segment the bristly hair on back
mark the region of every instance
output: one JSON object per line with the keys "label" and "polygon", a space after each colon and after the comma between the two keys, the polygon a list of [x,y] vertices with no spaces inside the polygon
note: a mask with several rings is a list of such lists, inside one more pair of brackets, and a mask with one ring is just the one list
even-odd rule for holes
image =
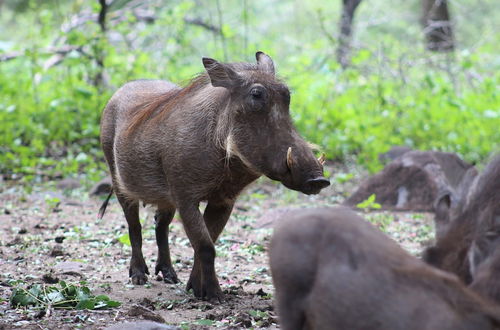
{"label": "bristly hair on back", "polygon": [[126,135],[130,135],[136,130],[138,126],[147,121],[160,120],[167,114],[186,96],[200,89],[210,83],[207,73],[201,73],[193,78],[184,88],[177,88],[160,95],[153,100],[144,103],[137,106],[129,125],[126,130]]}
{"label": "bristly hair on back", "polygon": [[[207,105],[216,102],[218,98],[211,94],[209,98],[203,93],[200,94],[205,87],[211,84],[211,80],[206,71],[199,74],[189,81],[184,88],[176,88],[164,94],[157,96],[154,100],[146,102],[136,107],[135,111],[125,132],[126,135],[133,134],[141,124],[146,124],[160,121],[166,116],[179,104],[185,102],[187,98],[199,96],[203,99],[203,103]],[[213,124],[213,133],[212,137],[214,142],[220,149],[225,150],[225,161],[227,165],[231,156],[238,156],[239,153],[236,146],[233,142],[235,132],[233,129],[233,118],[231,111],[227,111],[227,104],[221,99],[219,99],[220,115]],[[261,71],[261,69],[257,64],[241,62],[235,63],[223,63],[229,66],[235,71],[241,74],[241,82],[246,83],[246,78],[250,77],[244,73],[249,72]],[[287,85],[274,75],[268,82],[271,87],[276,83]],[[314,150],[316,146],[310,145]],[[240,156],[244,162],[246,161]]]}
{"label": "bristly hair on back", "polygon": [[[146,102],[136,107],[135,112],[126,131],[126,135],[133,133],[139,125],[147,121],[160,120],[174,108],[177,104],[187,96],[197,92],[210,83],[210,79],[206,71],[197,75],[187,83],[186,87],[175,89],[159,96],[152,101]],[[240,62],[238,63],[225,63],[225,65],[230,65],[236,72],[249,71],[258,71],[259,67],[255,64],[251,63]]]}

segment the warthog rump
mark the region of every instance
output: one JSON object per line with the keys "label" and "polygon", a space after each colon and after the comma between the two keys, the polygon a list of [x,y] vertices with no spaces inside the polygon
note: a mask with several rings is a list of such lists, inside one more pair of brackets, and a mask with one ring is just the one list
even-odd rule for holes
{"label": "warthog rump", "polygon": [[271,272],[276,291],[277,308],[280,324],[283,329],[390,329],[397,330],[424,329],[447,330],[466,329],[493,329],[500,326],[500,310],[464,286],[454,275],[446,273],[428,265],[404,251],[398,244],[347,208],[321,208],[296,211],[293,215],[287,214],[285,219],[280,219],[271,242],[270,255]]}

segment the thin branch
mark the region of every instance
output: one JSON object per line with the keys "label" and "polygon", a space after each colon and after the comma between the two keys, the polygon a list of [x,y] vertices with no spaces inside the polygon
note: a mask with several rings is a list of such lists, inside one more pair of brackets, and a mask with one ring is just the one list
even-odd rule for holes
{"label": "thin branch", "polygon": [[[127,7],[127,8],[110,12],[108,13],[109,18],[108,22],[114,25],[122,22],[128,19],[126,14],[131,11],[137,21],[149,23],[154,23],[157,19],[153,12],[144,8],[139,7],[131,8]],[[64,34],[79,27],[90,21],[100,21],[100,15],[87,12],[82,12],[70,18],[68,22],[62,25],[61,29]],[[223,34],[220,28],[205,21],[200,18],[184,17],[184,23],[202,27],[216,34]],[[100,24],[102,29],[101,22]]]}
{"label": "thin branch", "polygon": [[210,24],[204,21],[203,21],[199,18],[192,18],[184,17],[184,21],[185,23],[194,25],[202,27],[214,33],[218,34],[222,34],[222,32],[220,28],[216,26]]}
{"label": "thin branch", "polygon": [[[65,55],[73,51],[77,51],[82,52],[82,46],[65,45],[58,47],[50,47],[43,49],[36,50],[39,54],[50,55],[56,54],[61,55]],[[24,51],[19,51],[1,54],[0,55],[0,62],[4,62],[15,59],[19,57],[22,57],[26,55],[26,50]]]}
{"label": "thin branch", "polygon": [[330,42],[333,45],[337,44],[337,42],[332,34],[328,32],[328,31],[325,25],[325,20],[323,14],[321,10],[318,10],[317,13],[318,20],[320,29],[321,31],[326,37]]}

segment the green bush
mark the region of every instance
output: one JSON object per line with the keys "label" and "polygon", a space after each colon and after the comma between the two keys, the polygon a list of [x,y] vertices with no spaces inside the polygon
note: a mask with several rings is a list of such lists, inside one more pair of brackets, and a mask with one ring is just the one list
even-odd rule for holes
{"label": "green bush", "polygon": [[[332,54],[336,46],[315,21],[325,17],[338,17],[338,4],[330,5],[317,0],[298,5],[291,1],[280,2],[273,17],[265,15],[269,8],[258,3],[226,4],[220,14],[213,4],[203,8],[188,0],[157,4],[154,12],[157,18],[154,24],[139,23],[130,12],[125,19],[108,25],[114,36],[103,35],[95,21],[65,33],[60,32],[60,25],[85,8],[88,2],[52,2],[38,8],[35,1],[24,1],[27,5],[22,13],[0,11],[0,22],[5,23],[5,29],[0,30],[0,52],[23,51],[24,55],[10,61],[0,63],[0,173],[31,179],[40,176],[74,175],[84,172],[95,180],[105,168],[99,145],[99,125],[100,113],[114,90],[127,81],[140,78],[164,78],[181,84],[203,69],[200,58],[204,56],[233,61],[252,60],[255,50],[262,50],[274,57],[279,73],[292,89],[291,113],[300,132],[310,141],[320,145],[329,158],[341,160],[348,155],[356,155],[359,162],[371,170],[379,169],[377,155],[395,145],[405,145],[419,149],[435,149],[457,152],[468,161],[480,161],[497,148],[500,140],[500,111],[498,89],[500,84],[499,35],[485,33],[479,43],[469,37],[481,33],[479,25],[494,30],[493,22],[499,21],[492,10],[495,0],[487,0],[480,5],[467,1],[453,13],[460,17],[468,9],[466,18],[478,24],[458,25],[457,34],[461,46],[454,55],[433,55],[423,50],[415,5],[401,4],[383,24],[370,25],[370,19],[387,14],[388,5],[382,1],[374,1],[370,10],[363,3],[357,18],[359,25],[356,29],[351,68],[341,70]],[[46,68],[47,60],[52,56],[44,51],[55,40],[66,40],[65,44],[80,47],[85,52],[71,51],[56,65]],[[187,24],[184,17],[198,17],[221,28],[222,34],[213,33],[201,27]],[[102,58],[108,80],[107,84],[96,84],[96,78],[102,70],[96,58]],[[121,0],[111,9],[110,18],[129,1]],[[336,30],[336,21],[327,21],[322,28]],[[407,21],[401,18],[409,13],[416,19]],[[96,0],[90,9],[97,13],[99,7]]]}
{"label": "green bush", "polygon": [[[333,69],[327,69],[323,72],[304,72],[299,75],[290,74],[290,83],[294,91],[292,105],[297,126],[302,133],[313,142],[323,146],[329,157],[341,159],[348,154],[357,154],[360,161],[372,170],[378,169],[377,155],[394,145],[404,145],[423,150],[434,149],[459,153],[466,159],[473,162],[480,161],[497,148],[500,141],[500,96],[497,91],[500,81],[500,72],[485,78],[472,88],[464,88],[466,83],[461,77],[458,83],[464,90],[454,88],[449,72],[428,70],[429,71],[408,70],[404,81],[399,78],[383,77],[375,73],[362,74],[356,69],[341,70],[333,63]],[[469,58],[457,59],[453,65],[472,65]]]}

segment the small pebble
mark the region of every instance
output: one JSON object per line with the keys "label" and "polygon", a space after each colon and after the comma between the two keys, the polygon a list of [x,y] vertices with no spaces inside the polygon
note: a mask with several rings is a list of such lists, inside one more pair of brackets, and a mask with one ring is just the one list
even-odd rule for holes
{"label": "small pebble", "polygon": [[63,242],[65,238],[64,236],[59,236],[55,238],[55,242],[60,244],[63,243]]}

